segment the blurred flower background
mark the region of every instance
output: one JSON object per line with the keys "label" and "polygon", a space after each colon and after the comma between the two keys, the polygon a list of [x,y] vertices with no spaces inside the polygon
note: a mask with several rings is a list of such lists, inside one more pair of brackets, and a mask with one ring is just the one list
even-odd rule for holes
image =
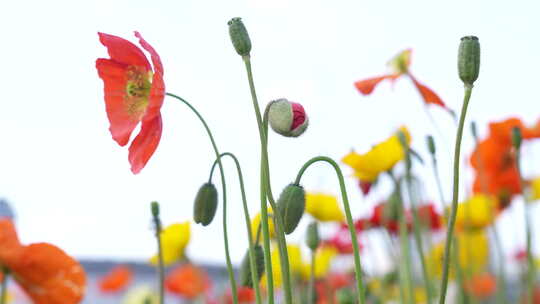
{"label": "blurred flower background", "polygon": [[[353,83],[361,79],[396,72],[384,65],[401,50],[412,49],[410,67],[419,81],[435,91],[450,109],[458,112],[462,98],[462,84],[456,73],[457,43],[462,36],[472,34],[482,38],[482,66],[467,119],[477,123],[481,140],[493,135],[487,124],[518,116],[526,126],[534,126],[539,118],[537,81],[540,62],[536,58],[540,52],[538,5],[535,1],[516,1],[511,5],[501,2],[471,1],[355,1],[336,3],[325,1],[251,0],[241,1],[80,1],[21,1],[8,3],[0,12],[3,46],[1,53],[4,72],[0,76],[4,89],[0,111],[0,196],[8,200],[14,212],[18,234],[23,243],[50,242],[81,261],[89,273],[89,294],[99,294],[98,279],[117,265],[128,263],[140,276],[132,279],[137,283],[145,281],[144,273],[153,279],[153,269],[144,265],[156,252],[148,204],[154,200],[160,201],[164,226],[192,219],[193,199],[215,160],[209,141],[196,118],[177,102],[166,101],[162,108],[164,128],[160,145],[140,175],[131,175],[126,149],[119,149],[110,137],[104,108],[102,84],[94,69],[95,58],[107,56],[97,39],[98,30],[127,38],[137,29],[158,50],[164,63],[167,89],[191,101],[207,119],[222,151],[235,151],[243,166],[252,217],[258,212],[258,133],[242,66],[230,44],[226,23],[232,17],[241,16],[250,31],[258,93],[261,103],[284,97],[303,104],[311,122],[308,131],[296,140],[271,135],[269,150],[275,192],[292,182],[302,163],[318,153],[340,159],[352,151],[363,153],[394,134],[401,126],[407,126],[411,147],[426,160],[430,159],[423,140],[428,133],[437,137],[438,157],[444,197],[451,198],[451,164],[456,120],[444,108],[431,105],[426,107],[416,88],[405,78],[380,83],[369,96],[361,95]],[[327,238],[338,228],[344,215],[333,207],[339,190],[334,174],[323,166],[314,169],[302,180],[308,194],[307,212],[321,221],[337,222],[320,226]],[[219,266],[224,265],[220,204],[215,220],[208,229],[192,224],[186,254],[195,264],[208,265],[212,277],[226,276]],[[514,219],[523,217],[522,203],[511,204],[496,220],[511,276],[517,275],[523,265],[513,255],[525,245],[525,231]],[[239,266],[247,244],[240,197],[232,165],[225,163],[229,177],[229,231],[232,263]],[[341,163],[348,176],[346,181],[355,218],[370,218],[375,205],[386,199],[393,183],[383,178],[367,196],[358,185],[356,170]],[[467,126],[462,151],[461,201],[465,207],[490,204],[489,197],[469,196],[481,186],[475,180],[474,141]],[[385,241],[375,236],[361,235],[363,265],[367,273],[384,274],[395,266]],[[414,168],[414,173],[423,180],[421,198],[434,202],[439,213],[443,212],[429,160]],[[539,176],[540,146],[532,139],[523,146],[523,174],[527,179]],[[456,225],[487,225],[492,219],[479,216],[467,221],[464,210]],[[299,246],[308,254],[300,231],[288,236],[289,243]],[[353,263],[338,258],[333,267],[347,269]],[[114,285],[130,276],[124,272],[108,284]],[[330,202],[325,211],[315,208],[317,202]],[[539,216],[537,205],[530,206],[533,218]],[[435,245],[432,256],[442,255],[442,249]],[[483,240],[486,234],[462,236]],[[299,231],[305,230],[308,220],[301,220]],[[306,273],[300,258],[297,271]],[[484,262],[487,254],[472,257]],[[484,277],[474,282],[486,287]],[[540,235],[536,234],[533,243],[540,243]],[[323,260],[334,253],[322,252]],[[197,275],[192,272],[177,275]]]}

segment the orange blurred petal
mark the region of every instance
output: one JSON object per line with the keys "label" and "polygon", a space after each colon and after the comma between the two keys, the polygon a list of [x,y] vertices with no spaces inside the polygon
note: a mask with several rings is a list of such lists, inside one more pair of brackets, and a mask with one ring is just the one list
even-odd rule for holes
{"label": "orange blurred petal", "polygon": [[358,81],[354,83],[355,87],[364,95],[368,95],[372,93],[376,86],[381,82],[386,79],[393,80],[397,79],[400,75],[390,74],[392,75],[386,75],[377,77],[369,78],[364,80]]}
{"label": "orange blurred petal", "polygon": [[72,304],[79,303],[83,297],[85,290],[86,276],[84,270],[80,264],[56,246],[46,243],[37,243],[24,247],[20,255],[16,264],[9,265],[15,279],[35,303],[42,304]]}
{"label": "orange blurred petal", "polygon": [[184,264],[174,269],[167,277],[165,281],[165,286],[169,292],[176,294],[188,299],[194,299],[202,294],[210,288],[210,280],[207,274],[201,269],[191,264]]}
{"label": "orange blurred petal", "polygon": [[425,104],[432,104],[437,105],[446,109],[447,110],[449,110],[445,104],[439,96],[432,90],[418,81],[417,82],[416,78],[409,74],[409,75],[415,86],[421,95],[424,100]]}
{"label": "orange blurred petal", "polygon": [[109,292],[114,293],[123,290],[132,280],[133,276],[133,272],[129,267],[124,265],[121,265],[114,268],[108,273],[99,280],[99,287],[102,292]]}
{"label": "orange blurred petal", "polygon": [[15,261],[23,247],[20,243],[16,232],[15,227],[11,219],[5,217],[0,219],[0,264],[3,264],[8,267],[15,262]]}
{"label": "orange blurred petal", "polygon": [[465,284],[465,289],[470,293],[476,297],[480,299],[484,299],[490,297],[495,292],[496,288],[496,280],[494,276],[488,273],[477,275],[468,280]]}

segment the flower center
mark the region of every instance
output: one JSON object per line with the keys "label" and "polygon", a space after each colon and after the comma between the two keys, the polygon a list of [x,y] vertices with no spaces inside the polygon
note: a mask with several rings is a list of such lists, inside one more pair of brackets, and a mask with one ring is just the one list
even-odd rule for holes
{"label": "flower center", "polygon": [[133,117],[140,119],[144,113],[149,103],[149,99],[151,88],[152,71],[146,71],[143,67],[135,66],[129,66],[127,72],[127,77],[125,101],[128,113]]}

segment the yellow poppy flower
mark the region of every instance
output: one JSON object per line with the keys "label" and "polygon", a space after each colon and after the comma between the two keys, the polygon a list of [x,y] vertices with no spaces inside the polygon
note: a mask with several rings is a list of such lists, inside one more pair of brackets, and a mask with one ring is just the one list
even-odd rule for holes
{"label": "yellow poppy flower", "polygon": [[342,211],[339,206],[338,200],[335,196],[321,193],[306,193],[306,212],[313,216],[318,220],[323,222],[334,221],[340,222],[344,221],[344,215]]}
{"label": "yellow poppy flower", "polygon": [[[405,152],[398,136],[398,131],[396,133],[384,141],[374,146],[371,150],[364,154],[359,154],[353,151],[342,158],[342,162],[351,167],[354,171],[354,175],[362,181],[365,182],[372,182],[382,173],[388,171],[394,167],[399,161],[403,160],[405,156]],[[402,126],[399,130],[405,134],[408,144],[411,140],[411,136],[406,127]]]}
{"label": "yellow poppy flower", "polygon": [[[161,238],[161,244],[164,263],[166,267],[180,260],[184,257],[184,252],[189,242],[190,238],[190,222],[183,222],[170,225],[163,229],[160,234]],[[158,258],[157,254],[150,259],[150,263],[154,265],[158,265]]]}
{"label": "yellow poppy flower", "polygon": [[483,194],[476,194],[464,202],[459,204],[456,216],[456,227],[461,228],[483,228],[492,224],[497,214],[497,201],[495,197]]}
{"label": "yellow poppy flower", "polygon": [[[261,222],[261,213],[259,212],[252,218],[251,223],[252,238],[255,240],[259,226]],[[273,219],[270,217],[273,213],[272,209],[269,207],[267,213],[268,211],[268,217],[269,215],[268,222],[269,232],[270,238],[274,238],[275,236],[275,230],[274,226]],[[261,229],[261,234],[260,238],[262,239],[262,226]]]}
{"label": "yellow poppy flower", "polygon": [[[333,259],[337,256],[338,252],[336,248],[332,246],[322,246],[317,249],[315,255],[315,278],[319,279],[327,275],[329,272]],[[309,280],[311,273],[311,267],[310,263],[304,263],[302,266],[302,276],[304,280]]]}
{"label": "yellow poppy flower", "polygon": [[[287,248],[289,260],[289,268],[292,275],[299,274],[302,270],[302,260],[300,246],[292,244],[288,244]],[[276,245],[273,247],[271,254],[272,271],[273,277],[274,287],[278,287],[282,286],[282,274],[280,260],[279,251]],[[262,275],[261,282],[262,286],[266,286],[267,282],[265,281],[267,280],[266,275]]]}
{"label": "yellow poppy flower", "polygon": [[[458,259],[461,269],[474,273],[484,270],[489,260],[489,242],[485,232],[482,230],[468,230],[455,235],[457,236],[458,252]],[[445,242],[437,243],[431,250],[427,258],[427,264],[431,273],[438,276],[442,275],[442,266],[444,255]],[[453,267],[451,267],[450,275],[453,277]]]}
{"label": "yellow poppy flower", "polygon": [[138,286],[129,290],[125,296],[122,304],[159,304],[159,299],[157,294],[152,288],[148,286],[142,285],[143,286]]}
{"label": "yellow poppy flower", "polygon": [[530,185],[531,199],[532,201],[539,200],[540,198],[540,177],[539,177],[532,180]]}

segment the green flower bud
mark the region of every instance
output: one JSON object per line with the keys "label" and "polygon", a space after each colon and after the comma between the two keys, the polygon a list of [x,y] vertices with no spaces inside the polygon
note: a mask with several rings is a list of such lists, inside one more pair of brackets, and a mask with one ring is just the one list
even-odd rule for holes
{"label": "green flower bud", "polygon": [[308,126],[309,122],[303,106],[298,103],[291,102],[283,98],[270,102],[267,107],[269,124],[275,132],[286,137],[297,137],[304,133]]}
{"label": "green flower bud", "polygon": [[515,148],[518,149],[520,148],[522,142],[522,138],[521,129],[518,127],[513,127],[512,130],[512,143]]}
{"label": "green flower bud", "polygon": [[314,221],[309,224],[307,228],[306,239],[306,243],[309,248],[313,251],[315,251],[320,243],[320,239],[318,226],[318,222]]}
{"label": "green flower bud", "polygon": [[304,189],[300,185],[290,184],[283,190],[277,202],[277,207],[283,219],[284,225],[284,230],[286,234],[292,233],[296,228],[304,212],[305,206],[305,193]]}
{"label": "green flower bud", "polygon": [[155,201],[154,201],[152,202],[151,203],[151,211],[152,215],[154,218],[158,218],[160,212],[159,203]]}
{"label": "green flower bud", "polygon": [[[242,261],[240,269],[240,286],[246,286],[251,288],[255,287],[252,281],[252,276],[250,260],[249,255],[249,249]],[[261,278],[264,273],[265,268],[264,261],[264,252],[261,246],[257,244],[258,245],[254,245],[255,266],[257,271],[257,284]]]}
{"label": "green flower bud", "polygon": [[215,187],[212,183],[205,183],[199,189],[195,199],[194,206],[194,214],[193,216],[195,223],[200,223],[204,226],[209,225],[212,221],[215,215],[217,207],[218,201],[217,195],[217,191]]}
{"label": "green flower bud", "polygon": [[249,56],[251,49],[251,43],[249,35],[240,17],[232,18],[228,23],[230,38],[237,53],[242,56]]}
{"label": "green flower bud", "polygon": [[430,154],[435,155],[436,153],[436,147],[434,139],[432,135],[428,135],[427,138],[427,144],[428,150]]}
{"label": "green flower bud", "polygon": [[461,38],[461,42],[459,47],[458,58],[458,68],[459,76],[466,86],[472,87],[474,82],[477,80],[479,74],[480,60],[480,45],[477,37],[473,36],[466,36]]}
{"label": "green flower bud", "polygon": [[342,288],[338,290],[336,294],[338,304],[355,304],[355,298],[354,294],[352,290],[348,288]]}

